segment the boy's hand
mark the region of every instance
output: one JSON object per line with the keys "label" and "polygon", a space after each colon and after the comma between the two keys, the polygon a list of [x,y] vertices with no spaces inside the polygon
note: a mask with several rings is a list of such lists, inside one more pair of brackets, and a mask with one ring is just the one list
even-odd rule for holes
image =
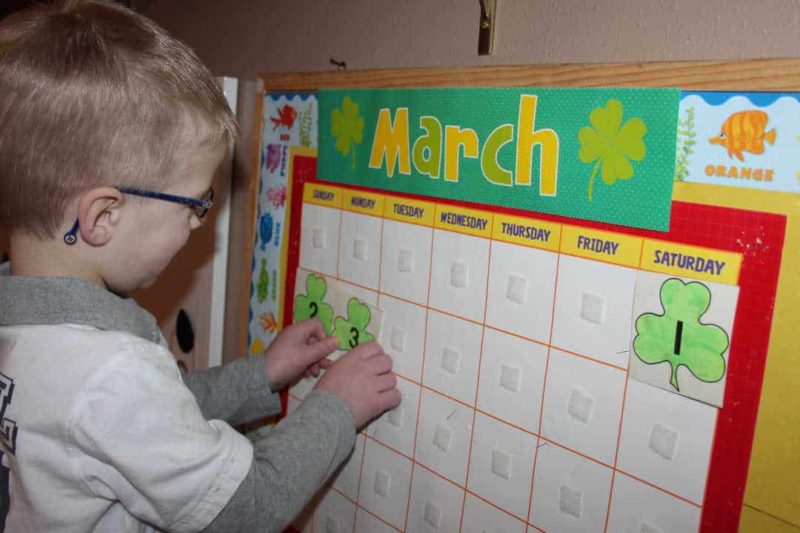
{"label": "boy's hand", "polygon": [[371,342],[357,347],[334,362],[320,379],[315,388],[332,392],[342,398],[351,409],[357,428],[359,429],[384,412],[399,405],[402,396],[396,387],[397,379],[391,372],[392,364],[391,358],[385,354],[378,342]]}
{"label": "boy's hand", "polygon": [[325,358],[338,348],[339,340],[335,337],[326,337],[323,326],[319,320],[312,318],[287,327],[280,333],[266,350],[266,362],[268,382],[272,391],[277,391],[296,378],[309,371],[316,375],[319,371],[320,366],[326,367],[328,362]]}

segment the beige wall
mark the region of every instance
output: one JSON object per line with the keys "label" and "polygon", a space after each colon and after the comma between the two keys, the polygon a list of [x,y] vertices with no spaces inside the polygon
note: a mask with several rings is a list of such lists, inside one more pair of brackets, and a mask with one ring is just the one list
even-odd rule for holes
{"label": "beige wall", "polygon": [[800,56],[800,1],[791,0],[498,0],[495,52],[490,58],[477,56],[479,0],[132,0],[133,5],[190,44],[217,74],[247,77],[263,72],[330,70],[329,57],[347,61],[348,70],[372,68],[592,62],[629,62],[692,59],[731,59]]}

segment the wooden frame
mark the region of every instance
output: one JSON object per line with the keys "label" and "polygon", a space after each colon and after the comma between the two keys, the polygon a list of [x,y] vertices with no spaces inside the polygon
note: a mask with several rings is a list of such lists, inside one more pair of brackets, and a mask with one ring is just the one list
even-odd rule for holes
{"label": "wooden frame", "polygon": [[800,59],[765,59],[738,61],[707,61],[554,65],[406,69],[274,74],[259,76],[267,91],[302,91],[339,87],[357,88],[428,87],[462,86],[466,87],[539,86],[568,87],[676,87],[686,90],[745,91],[800,91]]}

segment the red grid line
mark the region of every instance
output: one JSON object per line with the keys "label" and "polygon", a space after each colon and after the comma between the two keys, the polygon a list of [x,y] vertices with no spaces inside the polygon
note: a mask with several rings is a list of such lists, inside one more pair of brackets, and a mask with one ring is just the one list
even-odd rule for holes
{"label": "red grid line", "polygon": [[622,403],[620,415],[615,454],[613,461],[613,468],[609,492],[608,502],[606,512],[606,517],[604,531],[608,532],[608,527],[611,511],[611,506],[616,475],[618,470],[617,466],[618,462],[619,451],[621,444],[622,431],[625,407],[627,398],[627,393],[628,383],[630,379],[630,375],[626,372],[626,376],[622,399]]}
{"label": "red grid line", "polygon": [[[416,467],[419,463],[416,460],[416,448],[420,422],[420,413],[422,401],[422,379],[424,375],[425,363],[425,359],[427,351],[428,323],[429,314],[426,310],[425,315],[425,322],[423,336],[423,346],[420,373],[420,383],[416,384],[420,387],[420,392],[416,415],[415,432],[413,440],[411,477],[409,483],[409,498],[406,513],[404,529],[407,529],[407,524],[411,506],[411,491],[413,487],[413,478]],[[428,273],[428,284],[426,294],[426,309],[429,302],[432,279],[433,255],[433,250],[434,234],[432,229],[430,232],[430,242]],[[412,302],[408,302],[413,305],[417,305]]]}
{"label": "red grid line", "polygon": [[[400,533],[404,533],[393,525],[365,507],[359,503],[356,503],[357,508],[362,510],[384,524],[388,526],[392,529]],[[354,531],[356,524],[354,520]]]}
{"label": "red grid line", "polygon": [[[465,481],[465,492],[462,501],[462,509],[459,529],[462,530],[468,489],[473,446],[475,438],[475,430],[477,414],[476,406],[477,408],[480,380],[480,373],[483,354],[485,335],[485,330],[482,326],[478,361],[474,403],[471,407],[472,413],[472,422],[470,430],[470,442],[467,454],[467,461]],[[489,255],[487,259],[485,295],[483,304],[484,308],[484,323],[486,318],[489,286],[489,277],[491,269],[491,241],[489,244]]]}
{"label": "red grid line", "polygon": [[[488,500],[475,492],[468,489],[466,489],[465,494],[465,503],[466,501],[466,493],[480,500],[486,504],[498,510],[520,522],[523,524],[527,524],[526,520],[525,520],[518,516]],[[462,513],[463,515],[463,508]],[[463,529],[463,522],[462,527]]]}
{"label": "red grid line", "polygon": [[619,473],[631,478],[652,488],[699,509],[702,509],[702,505],[676,493],[663,488],[638,476],[633,475],[626,471],[618,468],[614,468],[615,473]]}
{"label": "red grid line", "polygon": [[375,443],[412,462],[414,461],[413,456],[410,456],[398,450],[391,445],[387,444],[373,436],[365,432],[365,437],[369,440]]}
{"label": "red grid line", "polygon": [[[545,366],[539,414],[538,434],[542,435],[542,424],[544,412],[544,406],[551,351],[553,347],[548,347]],[[560,255],[556,256],[556,268],[553,292],[553,302],[551,314],[551,321],[548,344],[552,343],[552,338],[554,329],[557,291],[560,268]],[[529,497],[528,514],[526,522],[532,522],[531,516],[536,467],[540,445],[537,439],[537,445],[534,451],[534,458],[531,477],[531,485],[529,493]],[[559,249],[561,248],[563,236],[563,231],[559,233]]]}

